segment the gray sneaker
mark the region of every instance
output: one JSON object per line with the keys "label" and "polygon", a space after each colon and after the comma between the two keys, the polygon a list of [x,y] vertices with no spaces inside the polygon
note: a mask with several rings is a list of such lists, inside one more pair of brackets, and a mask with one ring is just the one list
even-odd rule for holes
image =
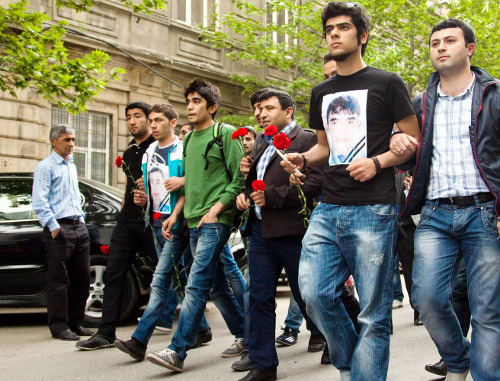
{"label": "gray sneaker", "polygon": [[167,368],[174,371],[179,372],[183,372],[183,360],[181,360],[177,352],[167,348],[167,349],[148,354],[146,357],[149,361],[153,363]]}
{"label": "gray sneaker", "polygon": [[244,340],[243,338],[239,338],[234,341],[234,342],[229,348],[222,352],[222,356],[223,358],[227,358],[239,356],[243,354],[247,351],[244,345]]}

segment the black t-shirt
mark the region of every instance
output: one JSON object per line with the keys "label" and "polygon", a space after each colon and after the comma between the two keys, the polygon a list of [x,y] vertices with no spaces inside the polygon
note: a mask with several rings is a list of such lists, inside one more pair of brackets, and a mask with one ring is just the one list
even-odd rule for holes
{"label": "black t-shirt", "polygon": [[390,139],[394,124],[414,113],[406,86],[399,75],[371,67],[367,67],[349,76],[336,75],[315,86],[312,91],[310,107],[310,127],[317,130],[325,130],[330,148],[330,155],[323,185],[322,202],[343,205],[362,205],[382,203],[395,203],[395,184],[393,168],[384,168],[382,173],[363,183],[354,180],[346,169],[351,161],[358,158],[369,158],[383,153],[389,150]]}
{"label": "black t-shirt", "polygon": [[[127,181],[125,193],[125,199],[123,207],[118,216],[118,219],[129,222],[144,222],[143,213],[143,208],[133,203],[133,190],[135,187],[134,181],[142,177],[142,171],[141,164],[143,155],[151,143],[155,141],[152,133],[147,139],[139,144],[140,145],[135,144],[135,139],[129,143],[129,148],[124,152],[123,157],[124,165],[123,163],[122,168],[127,177]],[[130,173],[133,177],[133,180],[130,176]]]}

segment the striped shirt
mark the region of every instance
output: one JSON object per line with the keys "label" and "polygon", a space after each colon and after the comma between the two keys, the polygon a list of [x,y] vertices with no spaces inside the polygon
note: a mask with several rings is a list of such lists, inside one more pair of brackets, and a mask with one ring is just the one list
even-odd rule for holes
{"label": "striped shirt", "polygon": [[442,91],[441,84],[438,85],[437,96],[434,118],[434,124],[433,147],[430,172],[430,178],[427,193],[427,199],[432,199],[472,195],[483,192],[489,192],[489,190],[481,177],[474,158],[470,138],[470,130],[472,115],[472,96],[475,83],[475,74],[472,82],[463,93],[453,98]]}
{"label": "striped shirt", "polygon": [[81,199],[78,184],[76,165],[74,165],[72,156],[70,154],[67,161],[53,151],[50,156],[40,162],[36,168],[34,175],[32,195],[32,206],[42,226],[47,226],[51,232],[60,227],[57,219],[79,217],[80,221],[84,223],[84,214],[81,208]]}
{"label": "striped shirt", "polygon": [[[271,139],[268,140],[268,138],[266,135],[266,141],[268,141],[268,146],[260,158],[257,167],[257,180],[263,180],[264,175],[271,158],[276,151],[276,149],[272,143]],[[296,121],[292,121],[292,122],[280,131],[278,133],[284,133],[288,136],[290,132],[296,125]],[[261,208],[255,205],[255,213],[259,220],[261,218]]]}

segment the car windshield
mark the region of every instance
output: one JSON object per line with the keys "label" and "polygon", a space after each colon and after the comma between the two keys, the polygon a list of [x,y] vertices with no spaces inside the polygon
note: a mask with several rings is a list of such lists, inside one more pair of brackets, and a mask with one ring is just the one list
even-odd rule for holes
{"label": "car windshield", "polygon": [[93,180],[85,178],[79,178],[79,182],[80,181],[91,186],[100,190],[111,194],[119,198],[119,199],[123,199],[124,191],[105,184],[104,183]]}

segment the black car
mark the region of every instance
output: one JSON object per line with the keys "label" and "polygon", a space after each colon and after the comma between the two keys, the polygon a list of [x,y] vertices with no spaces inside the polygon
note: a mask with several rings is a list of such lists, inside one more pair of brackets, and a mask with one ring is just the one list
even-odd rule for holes
{"label": "black car", "polygon": [[[42,236],[42,228],[31,206],[31,198],[33,177],[31,173],[0,174],[0,306],[46,306],[46,273],[47,269],[46,252]],[[103,252],[102,245],[109,246],[112,231],[116,222],[116,216],[120,210],[123,192],[117,189],[95,181],[79,178],[82,206],[91,241],[90,250],[91,281],[90,292],[85,311],[85,321],[88,326],[96,325],[101,318],[104,281],[104,272],[108,258]],[[156,253],[137,253],[134,263],[127,275],[121,309],[121,321],[126,320],[146,301],[149,291],[149,287],[156,262]]]}

